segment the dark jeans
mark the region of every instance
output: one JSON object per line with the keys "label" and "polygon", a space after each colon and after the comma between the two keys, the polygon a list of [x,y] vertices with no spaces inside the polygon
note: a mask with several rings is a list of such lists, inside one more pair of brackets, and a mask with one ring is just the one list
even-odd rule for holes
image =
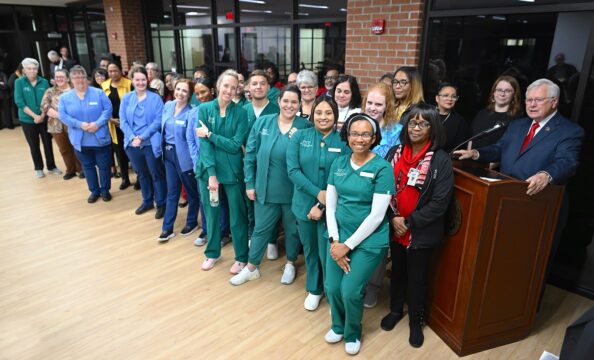
{"label": "dark jeans", "polygon": [[390,307],[391,312],[398,313],[402,313],[404,302],[407,302],[410,315],[424,311],[426,301],[428,286],[428,271],[433,248],[421,249],[417,249],[407,248],[393,241],[390,246],[392,261],[391,287],[390,292],[391,296]]}
{"label": "dark jeans", "polygon": [[[82,165],[89,190],[94,195],[106,193],[111,189],[111,172],[110,168],[111,164],[111,154],[110,145],[99,147],[88,147],[82,146],[81,151],[75,150],[76,155]],[[99,177],[97,172],[98,167]]]}
{"label": "dark jeans", "polygon": [[120,128],[116,126],[116,131],[118,143],[112,143],[112,150],[115,154],[122,178],[122,180],[129,180],[129,159],[126,153],[124,146],[124,135]]}
{"label": "dark jeans", "polygon": [[161,207],[166,205],[166,197],[167,187],[166,183],[164,165],[161,157],[155,159],[151,145],[141,147],[136,147],[128,146],[126,149],[127,154],[137,174],[137,178],[140,183],[144,206],[155,202],[157,207]]}
{"label": "dark jeans", "polygon": [[[188,206],[186,225],[192,228],[197,225],[197,220],[200,204],[200,197],[197,182],[193,171],[191,170],[184,172],[181,170],[177,156],[175,146],[167,144],[163,148],[163,156],[165,167],[167,187],[167,201],[162,230],[165,231],[172,231],[174,226],[175,220],[177,215],[181,186],[183,184],[187,192]],[[205,217],[201,220],[205,223]]]}
{"label": "dark jeans", "polygon": [[52,137],[47,131],[47,124],[45,121],[40,124],[31,124],[22,122],[22,127],[25,137],[30,149],[31,154],[34,164],[35,170],[43,170],[44,166],[43,160],[40,149],[40,137],[43,145],[47,168],[49,170],[56,168],[52,145]]}

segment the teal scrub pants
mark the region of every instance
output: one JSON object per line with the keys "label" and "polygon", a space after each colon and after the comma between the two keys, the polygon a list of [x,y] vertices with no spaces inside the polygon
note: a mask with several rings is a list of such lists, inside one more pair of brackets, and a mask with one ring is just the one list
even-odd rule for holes
{"label": "teal scrub pants", "polygon": [[291,210],[291,204],[282,204],[266,203],[263,205],[255,200],[254,205],[255,224],[251,239],[251,243],[249,251],[249,263],[258,266],[261,262],[268,243],[270,238],[275,238],[278,229],[277,222],[282,218],[283,225],[285,233],[285,245],[288,261],[296,261],[299,254],[299,236],[297,230],[297,222],[295,217]]}
{"label": "teal scrub pants", "polygon": [[[222,188],[225,192],[227,197],[229,209],[229,221],[236,261],[246,263],[248,258],[247,213],[247,209],[245,201],[245,186],[242,182],[235,184],[219,184],[219,188]],[[205,210],[207,226],[208,240],[205,252],[206,258],[218,258],[221,253],[221,233],[220,224],[221,210],[220,205],[216,207],[211,207],[209,199],[208,179],[201,179],[199,181],[202,203]]]}
{"label": "teal scrub pants", "polygon": [[[253,201],[246,197],[247,210],[248,218],[248,237],[251,238],[254,230],[255,225],[254,206],[254,201]],[[273,244],[276,245],[277,243],[277,237],[273,234],[268,241],[269,244]]]}
{"label": "teal scrub pants", "polygon": [[361,323],[363,315],[363,293],[368,280],[383,257],[386,253],[387,249],[383,248],[372,249],[356,248],[347,255],[350,259],[350,265],[351,271],[347,274],[341,269],[331,257],[328,257],[326,265],[326,276],[325,285],[326,295],[331,308],[332,330],[337,334],[344,334],[344,342],[354,342],[361,339],[361,331],[362,327]]}
{"label": "teal scrub pants", "polygon": [[309,293],[320,296],[323,292],[323,274],[325,269],[328,247],[328,241],[325,218],[320,219],[322,220],[316,221],[305,220],[297,219],[301,243],[303,247],[306,267],[307,271],[306,276],[306,289]]}

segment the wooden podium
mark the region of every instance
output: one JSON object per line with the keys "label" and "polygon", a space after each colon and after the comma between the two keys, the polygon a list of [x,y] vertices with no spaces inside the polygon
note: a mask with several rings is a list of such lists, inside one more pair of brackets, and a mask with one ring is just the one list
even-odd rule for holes
{"label": "wooden podium", "polygon": [[526,195],[526,182],[517,180],[497,172],[481,168],[465,166],[462,161],[455,164],[455,194],[458,210],[457,215],[459,227],[436,252],[436,259],[431,286],[428,324],[458,355],[463,356],[520,340],[529,334],[534,320],[544,280],[546,266],[564,190],[562,186],[548,186],[540,193],[531,197]]}

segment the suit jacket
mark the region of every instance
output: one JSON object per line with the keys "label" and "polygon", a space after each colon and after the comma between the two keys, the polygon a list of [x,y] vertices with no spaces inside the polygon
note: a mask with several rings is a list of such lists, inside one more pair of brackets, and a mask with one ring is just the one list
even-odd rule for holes
{"label": "suit jacket", "polygon": [[552,178],[553,184],[565,184],[575,172],[578,165],[578,158],[584,135],[583,129],[577,124],[568,120],[557,112],[534,137],[521,154],[520,149],[532,122],[531,118],[524,118],[511,122],[501,139],[497,143],[478,149],[480,161],[501,162],[500,172],[524,180],[541,171],[546,171]]}

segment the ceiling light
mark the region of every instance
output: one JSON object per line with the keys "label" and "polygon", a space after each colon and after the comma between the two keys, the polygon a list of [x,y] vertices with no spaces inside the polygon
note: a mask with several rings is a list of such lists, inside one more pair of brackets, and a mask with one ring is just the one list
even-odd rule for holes
{"label": "ceiling light", "polygon": [[272,12],[273,11],[267,10],[255,10],[245,9],[241,9],[241,12],[248,13],[262,13],[271,14]]}
{"label": "ceiling light", "polygon": [[[180,8],[197,9],[207,10],[211,8],[207,6],[203,6],[185,5],[178,5],[175,7]],[[171,8],[171,5],[170,6]]]}
{"label": "ceiling light", "polygon": [[519,0],[517,1],[524,2],[528,2],[532,3],[536,1],[534,0]]}
{"label": "ceiling light", "polygon": [[320,9],[329,9],[329,7],[325,5],[317,5],[303,4],[299,4],[299,7],[309,8]]}
{"label": "ceiling light", "polygon": [[257,0],[239,0],[239,2],[241,2],[253,4],[258,4],[263,5],[267,3],[265,1]]}
{"label": "ceiling light", "polygon": [[300,16],[308,16],[311,14],[307,13],[301,13],[301,12],[297,14]]}
{"label": "ceiling light", "polygon": [[347,12],[347,9],[345,8],[340,8],[340,11],[343,12]]}
{"label": "ceiling light", "polygon": [[201,16],[208,15],[208,13],[202,12],[198,13],[200,12],[195,12],[191,11],[193,12],[188,12],[187,11],[186,16]]}

